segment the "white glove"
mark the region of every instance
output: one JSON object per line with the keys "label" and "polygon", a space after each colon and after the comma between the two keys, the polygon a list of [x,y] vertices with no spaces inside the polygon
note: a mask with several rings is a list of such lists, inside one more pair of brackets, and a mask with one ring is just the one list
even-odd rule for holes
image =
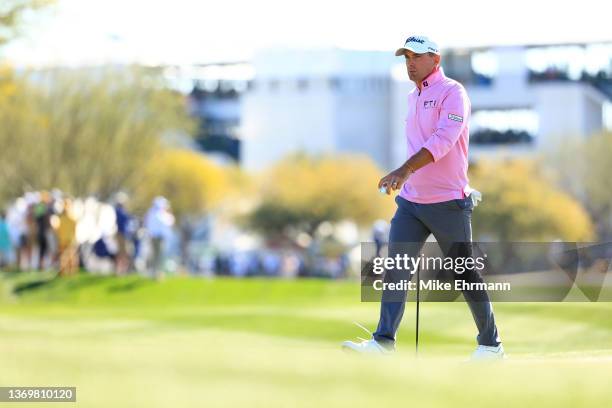
{"label": "white glove", "polygon": [[473,207],[477,207],[482,199],[482,193],[477,190],[472,190],[470,197],[472,201],[473,205]]}

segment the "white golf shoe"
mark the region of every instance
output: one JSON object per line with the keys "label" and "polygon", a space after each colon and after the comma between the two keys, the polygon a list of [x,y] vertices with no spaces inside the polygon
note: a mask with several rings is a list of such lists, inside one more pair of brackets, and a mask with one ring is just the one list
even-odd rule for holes
{"label": "white golf shoe", "polygon": [[346,341],[342,343],[342,349],[346,351],[350,351],[365,354],[370,354],[387,355],[393,353],[393,350],[388,349],[383,346],[374,339],[364,340],[360,342]]}
{"label": "white golf shoe", "polygon": [[504,359],[505,355],[503,346],[501,343],[497,346],[489,346],[479,345],[476,349],[472,354],[471,359],[473,361],[479,361],[500,360]]}

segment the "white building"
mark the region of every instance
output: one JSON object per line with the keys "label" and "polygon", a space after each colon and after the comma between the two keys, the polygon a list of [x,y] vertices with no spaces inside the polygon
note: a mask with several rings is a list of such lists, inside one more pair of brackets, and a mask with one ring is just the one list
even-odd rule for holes
{"label": "white building", "polygon": [[390,162],[389,149],[391,138],[392,110],[390,97],[391,85],[389,70],[394,61],[393,56],[380,52],[358,52],[342,50],[323,50],[295,51],[268,51],[258,54],[253,62],[256,74],[250,90],[243,96],[242,137],[243,166],[250,169],[259,169],[294,151],[321,152],[346,152],[367,154],[379,163]]}

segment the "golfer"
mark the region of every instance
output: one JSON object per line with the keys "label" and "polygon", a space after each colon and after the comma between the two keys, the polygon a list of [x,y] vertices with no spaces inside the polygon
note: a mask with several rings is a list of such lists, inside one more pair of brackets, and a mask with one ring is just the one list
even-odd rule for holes
{"label": "golfer", "polygon": [[[406,119],[406,135],[409,159],[400,167],[382,178],[377,187],[387,194],[394,190],[401,190],[396,197],[397,209],[391,221],[389,236],[389,258],[401,249],[410,256],[418,256],[427,238],[433,234],[445,255],[458,248],[452,256],[471,256],[471,218],[474,202],[467,178],[470,104],[465,88],[458,82],[445,76],[440,64],[441,56],[437,44],[426,37],[420,36],[410,36],[396,52],[395,56],[404,56],[409,77],[417,86],[408,96],[408,111]],[[344,348],[360,352],[386,354],[395,350],[396,334],[404,312],[407,291],[386,291],[382,294],[379,324],[371,339],[359,343],[348,341],[343,343]],[[478,346],[472,358],[503,358],[504,352],[495,322],[492,306],[485,290],[462,291],[478,328]],[[462,274],[460,278],[470,282],[482,282],[482,277],[472,269]],[[393,273],[385,273],[385,282],[397,281],[398,277]]]}

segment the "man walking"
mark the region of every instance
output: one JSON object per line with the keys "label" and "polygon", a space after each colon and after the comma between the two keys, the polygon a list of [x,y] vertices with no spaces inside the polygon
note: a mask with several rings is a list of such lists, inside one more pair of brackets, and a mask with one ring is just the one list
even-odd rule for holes
{"label": "man walking", "polygon": [[[471,256],[471,215],[474,204],[467,178],[470,104],[466,91],[460,83],[445,76],[440,64],[440,52],[436,43],[423,36],[412,36],[396,51],[395,56],[405,56],[409,79],[416,83],[416,88],[409,94],[406,124],[406,135],[408,147],[408,159],[404,164],[381,179],[377,187],[388,194],[393,190],[401,190],[396,198],[397,210],[392,220],[389,235],[389,257],[394,257],[400,248],[411,257],[417,257],[429,235],[433,234],[445,255],[456,249],[460,250],[452,256]],[[391,292],[386,290],[382,293],[380,316],[377,330],[372,334],[372,339],[357,343],[349,341],[343,343],[343,348],[359,352],[384,354],[394,351],[397,331],[404,312],[407,291]],[[478,345],[473,358],[502,358],[504,353],[498,333],[491,304],[487,292],[483,290],[462,291],[471,311],[478,330]],[[482,277],[472,269],[462,274],[461,279],[471,282],[482,282]],[[385,273],[385,282],[394,282],[399,278],[395,273]]]}

